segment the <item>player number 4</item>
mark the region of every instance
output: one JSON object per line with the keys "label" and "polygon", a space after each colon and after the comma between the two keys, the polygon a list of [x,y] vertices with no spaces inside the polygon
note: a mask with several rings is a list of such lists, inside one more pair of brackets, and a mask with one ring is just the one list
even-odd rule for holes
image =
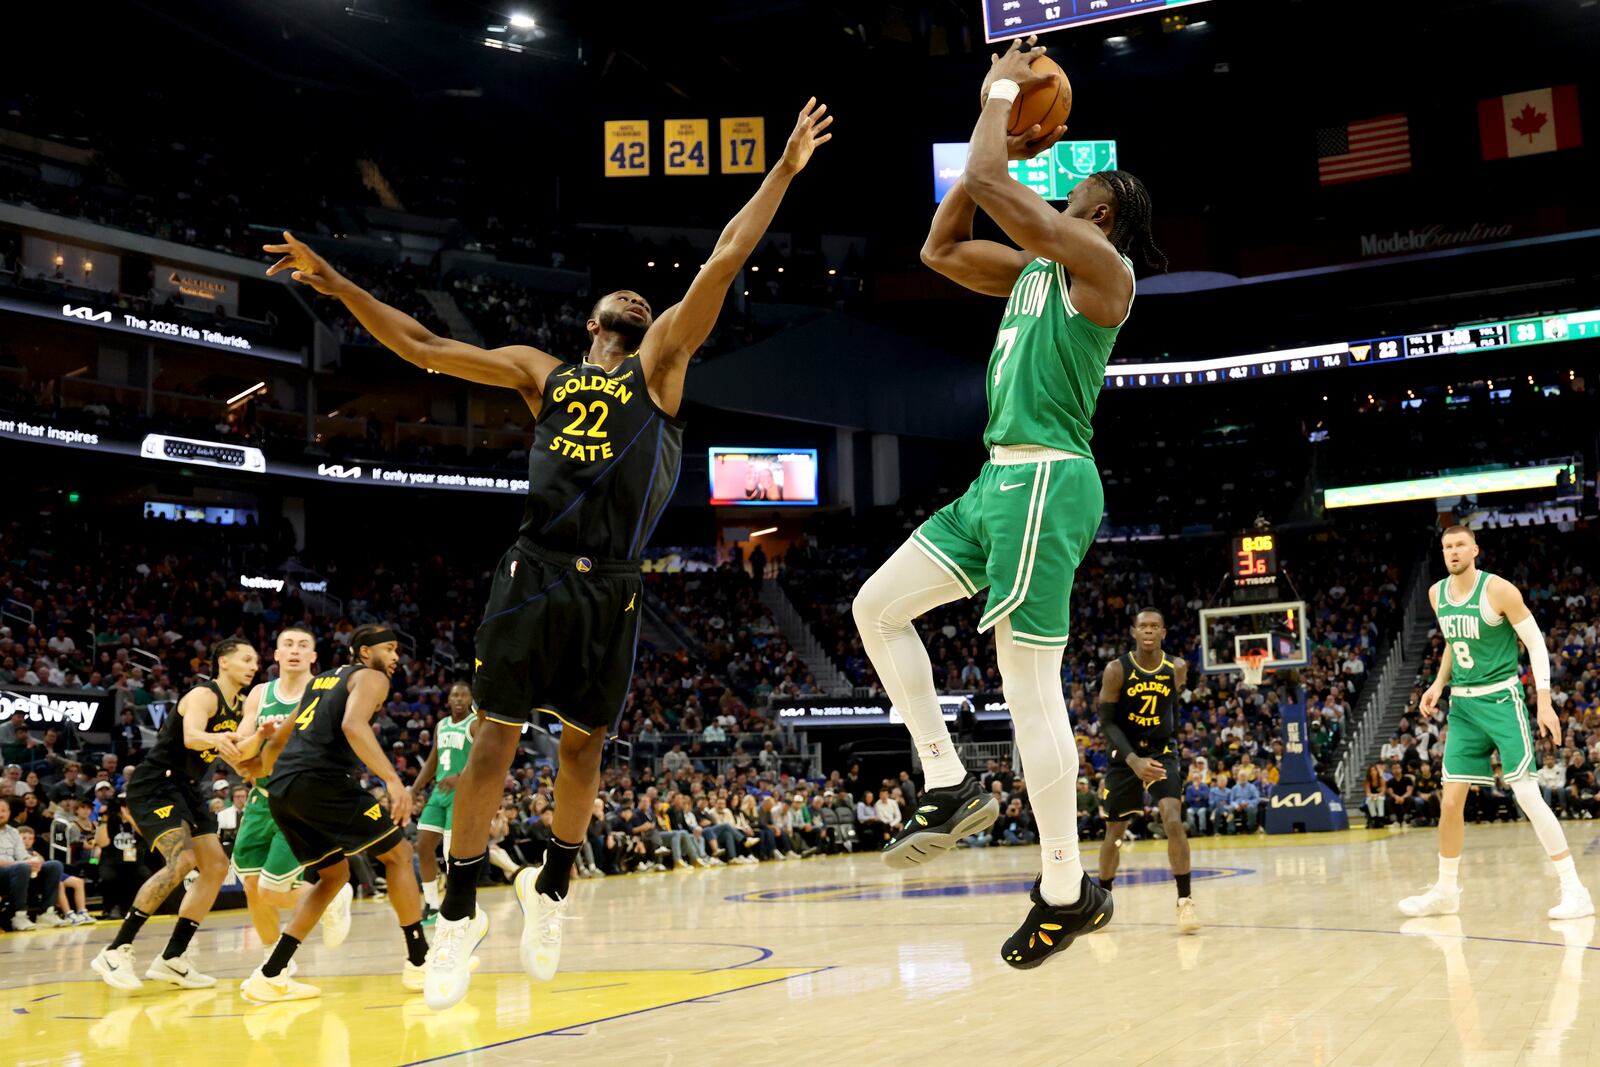
{"label": "player number 4", "polygon": [[1464,641],[1455,641],[1451,645],[1457,666],[1463,669],[1470,669],[1476,665],[1472,656],[1469,644]]}
{"label": "player number 4", "polygon": [[999,387],[1004,366],[1010,355],[1020,328],[1014,326],[999,330],[997,337],[996,351],[1002,352],[996,363],[993,378],[993,386]]}
{"label": "player number 4", "polygon": [[315,708],[320,700],[320,696],[315,698],[300,712],[295,721],[296,728],[299,730],[306,730],[313,720]]}

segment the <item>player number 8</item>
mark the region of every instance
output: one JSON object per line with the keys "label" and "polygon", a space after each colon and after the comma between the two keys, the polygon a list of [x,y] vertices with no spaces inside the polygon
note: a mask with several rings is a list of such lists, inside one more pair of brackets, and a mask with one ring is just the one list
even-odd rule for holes
{"label": "player number 8", "polygon": [[1475,665],[1468,643],[1464,641],[1455,641],[1451,645],[1457,665],[1463,669],[1472,669]]}

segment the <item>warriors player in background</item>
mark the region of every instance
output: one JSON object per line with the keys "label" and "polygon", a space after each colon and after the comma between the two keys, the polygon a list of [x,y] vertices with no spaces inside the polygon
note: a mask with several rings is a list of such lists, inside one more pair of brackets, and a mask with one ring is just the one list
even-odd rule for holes
{"label": "warriors player in background", "polygon": [[1166,836],[1169,860],[1177,887],[1177,923],[1181,933],[1196,933],[1200,925],[1191,890],[1190,848],[1182,816],[1183,781],[1175,743],[1177,693],[1185,687],[1188,667],[1186,660],[1166,657],[1163,647],[1166,630],[1162,613],[1150,607],[1137,613],[1132,630],[1137,649],[1109,663],[1102,674],[1098,716],[1109,744],[1109,762],[1100,803],[1107,827],[1099,858],[1099,885],[1111,890],[1119,864],[1122,839],[1132,817],[1143,814],[1145,792],[1155,799]]}
{"label": "warriors player in background", "polygon": [[230,864],[219,840],[217,820],[199,784],[219,756],[236,769],[244,757],[240,731],[245,692],[257,673],[259,658],[255,648],[241,638],[219,640],[211,652],[214,677],[188,691],[161,725],[155,743],[126,784],[126,802],[139,834],[166,861],[140,888],[113,941],[92,960],[91,967],[111,987],[133,992],[143,986],[137,972],[133,942],[145,923],[192,870],[199,876],[184,894],[177,921],[163,953],[149,967],[144,977],[189,989],[213,987],[217,979],[201,972],[193,961],[190,942],[200,923],[209,914]]}

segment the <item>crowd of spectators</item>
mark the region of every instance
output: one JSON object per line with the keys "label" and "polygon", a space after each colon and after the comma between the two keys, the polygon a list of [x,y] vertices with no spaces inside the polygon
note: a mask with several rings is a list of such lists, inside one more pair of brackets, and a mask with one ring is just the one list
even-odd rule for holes
{"label": "crowd of spectators", "polygon": [[[1600,538],[1592,524],[1564,531],[1550,526],[1480,534],[1480,566],[1517,584],[1546,638],[1551,662],[1552,704],[1561,723],[1560,738],[1551,739],[1533,725],[1535,774],[1543,796],[1560,818],[1600,818],[1600,791],[1595,768],[1600,762],[1600,582],[1593,570]],[[1421,709],[1422,694],[1437,676],[1446,643],[1435,629],[1400,722],[1365,775],[1363,804],[1369,826],[1435,825],[1439,817],[1448,696],[1430,716]],[[1521,815],[1496,754],[1493,784],[1469,786],[1465,816],[1472,822],[1517,820]],[[1531,710],[1535,703],[1526,656],[1522,657],[1523,681]]]}

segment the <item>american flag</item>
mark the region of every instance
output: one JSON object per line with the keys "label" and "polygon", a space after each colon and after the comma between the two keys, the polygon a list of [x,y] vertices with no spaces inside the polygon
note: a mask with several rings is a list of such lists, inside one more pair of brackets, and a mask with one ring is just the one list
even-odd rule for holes
{"label": "american flag", "polygon": [[1367,179],[1388,174],[1410,173],[1411,167],[1408,120],[1406,115],[1401,113],[1317,130],[1318,171],[1320,182],[1323,186]]}

